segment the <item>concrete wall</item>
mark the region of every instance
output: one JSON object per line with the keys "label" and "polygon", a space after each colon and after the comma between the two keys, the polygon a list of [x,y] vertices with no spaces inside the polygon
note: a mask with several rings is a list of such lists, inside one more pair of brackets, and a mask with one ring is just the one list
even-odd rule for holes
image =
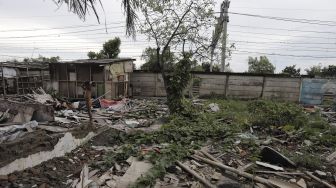
{"label": "concrete wall", "polygon": [[[230,98],[251,99],[258,98],[273,99],[298,102],[300,97],[301,78],[289,78],[266,76],[256,76],[240,74],[212,74],[197,73],[193,74],[193,80],[200,80],[198,88],[198,95],[201,97],[216,95],[225,96]],[[132,90],[134,96],[165,96],[165,92],[162,78],[159,73],[135,72],[131,76]]]}

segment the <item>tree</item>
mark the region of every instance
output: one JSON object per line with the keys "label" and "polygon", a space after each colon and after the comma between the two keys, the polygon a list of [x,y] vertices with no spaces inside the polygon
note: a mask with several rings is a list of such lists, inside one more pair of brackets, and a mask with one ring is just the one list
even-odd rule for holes
{"label": "tree", "polygon": [[329,65],[328,67],[324,67],[321,72],[321,75],[324,77],[336,77],[336,66],[334,65]]}
{"label": "tree", "polygon": [[87,54],[87,55],[89,58],[90,59],[95,59],[96,57],[96,53],[92,51],[89,51]]}
{"label": "tree", "polygon": [[[160,71],[159,67],[157,63],[158,60],[157,55],[157,51],[155,48],[147,47],[143,52],[141,58],[142,59],[146,61],[140,68],[142,70],[156,71]],[[167,59],[166,67],[166,70],[169,70],[172,66],[173,64],[176,60],[174,53],[170,53],[167,51],[165,55],[165,59]]]}
{"label": "tree", "polygon": [[90,59],[100,59],[113,58],[117,58],[120,52],[120,46],[121,42],[119,37],[115,37],[114,39],[109,40],[103,44],[103,49],[98,52],[98,53],[91,51],[89,51],[87,55],[89,58]]}
{"label": "tree", "polygon": [[291,76],[300,76],[301,69],[300,68],[296,69],[296,65],[291,65],[293,66],[286,66],[284,70],[282,70],[282,73],[287,74]]}
{"label": "tree", "polygon": [[60,57],[59,56],[53,57],[45,57],[41,55],[39,55],[38,58],[24,58],[24,60],[22,61],[27,62],[43,62],[56,63],[60,61]]}
{"label": "tree", "polygon": [[[54,0],[57,6],[61,7],[64,3],[68,6],[68,10],[78,15],[81,19],[85,20],[85,19],[87,15],[91,11],[93,11],[98,21],[99,24],[100,22],[99,16],[98,14],[96,5],[98,4],[104,9],[100,0],[70,0],[72,1],[66,0]],[[129,36],[135,36],[135,21],[137,18],[137,14],[136,16],[135,10],[137,10],[139,6],[142,2],[142,0],[122,0],[123,9],[126,16],[126,34]]]}
{"label": "tree", "polygon": [[315,77],[313,76],[321,76],[322,74],[322,66],[320,63],[319,65],[315,65],[309,68],[305,69],[305,70],[307,73],[307,75]]}
{"label": "tree", "polygon": [[[150,39],[154,39],[156,44],[157,64],[161,72],[163,79],[168,101],[168,107],[172,113],[179,112],[183,107],[182,101],[183,97],[182,92],[185,86],[185,82],[190,81],[184,78],[190,78],[190,73],[192,61],[190,59],[191,55],[196,55],[208,50],[208,46],[203,45],[210,40],[202,33],[207,30],[214,20],[213,11],[214,4],[213,0],[171,0],[169,1],[153,0],[142,1],[140,8],[145,20],[140,24],[140,32],[146,35]],[[170,73],[165,72],[168,61],[166,54],[170,48],[181,49],[182,47],[182,59],[174,67]],[[184,53],[184,43],[188,43],[188,47],[191,53]],[[183,78],[183,84],[182,80],[178,78]]]}
{"label": "tree", "polygon": [[260,56],[260,57],[259,61],[257,57],[253,58],[254,57],[249,57],[248,62],[248,72],[251,73],[268,74],[274,74],[275,69],[274,65],[270,63],[270,62],[266,56]]}
{"label": "tree", "polygon": [[119,50],[121,42],[119,37],[116,37],[116,38],[109,40],[103,44],[103,50],[102,52],[109,58],[117,58],[119,53],[120,53],[120,48]]}

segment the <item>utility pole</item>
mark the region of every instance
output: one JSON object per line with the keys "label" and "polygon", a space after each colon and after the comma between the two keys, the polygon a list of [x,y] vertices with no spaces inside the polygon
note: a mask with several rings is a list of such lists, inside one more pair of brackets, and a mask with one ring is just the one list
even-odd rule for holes
{"label": "utility pole", "polygon": [[223,22],[222,42],[221,63],[221,72],[224,72],[225,68],[226,51],[226,47],[227,31],[227,24],[229,21],[228,10],[230,5],[230,1],[228,0],[224,0],[224,2],[222,4],[221,8],[224,13]]}
{"label": "utility pole", "polygon": [[3,93],[3,97],[5,100],[6,96],[6,87],[4,75],[4,69],[3,62],[1,62],[1,66],[2,76],[2,81]]}

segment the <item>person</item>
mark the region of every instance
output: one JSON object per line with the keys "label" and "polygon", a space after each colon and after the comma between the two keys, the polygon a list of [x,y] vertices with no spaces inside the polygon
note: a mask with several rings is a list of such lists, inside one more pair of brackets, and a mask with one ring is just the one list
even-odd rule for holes
{"label": "person", "polygon": [[91,127],[92,126],[93,120],[91,109],[92,107],[91,94],[92,96],[92,87],[95,87],[95,83],[91,81],[85,81],[82,86],[82,87],[84,91],[84,97],[86,102],[86,106],[88,110],[88,113],[90,121],[89,123]]}

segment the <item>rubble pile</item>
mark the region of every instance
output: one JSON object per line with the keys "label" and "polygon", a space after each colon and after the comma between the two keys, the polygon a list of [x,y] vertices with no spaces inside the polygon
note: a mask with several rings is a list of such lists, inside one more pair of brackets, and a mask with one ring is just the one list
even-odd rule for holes
{"label": "rubble pile", "polygon": [[[89,121],[87,110],[83,102],[67,102],[54,112],[55,117],[54,121],[45,122],[31,121],[25,123],[3,124],[0,128],[0,187],[74,187],[78,188],[95,187],[113,188],[118,187],[254,187],[260,188],[269,187],[289,188],[326,187],[336,188],[336,128],[333,124],[334,109],[326,106],[300,107],[299,105],[266,101],[202,100],[194,100],[190,107],[192,114],[169,114],[165,99],[156,98],[136,99],[123,98],[119,100],[93,99],[93,128],[85,128]],[[35,157],[32,155],[42,155],[50,158],[23,169],[5,173],[4,168],[18,160]],[[61,100],[50,100],[49,96],[39,102],[54,105]],[[62,151],[67,150],[64,155],[54,155],[53,151]],[[6,110],[3,110],[2,118],[6,116]],[[48,95],[40,91],[38,95]]]}

